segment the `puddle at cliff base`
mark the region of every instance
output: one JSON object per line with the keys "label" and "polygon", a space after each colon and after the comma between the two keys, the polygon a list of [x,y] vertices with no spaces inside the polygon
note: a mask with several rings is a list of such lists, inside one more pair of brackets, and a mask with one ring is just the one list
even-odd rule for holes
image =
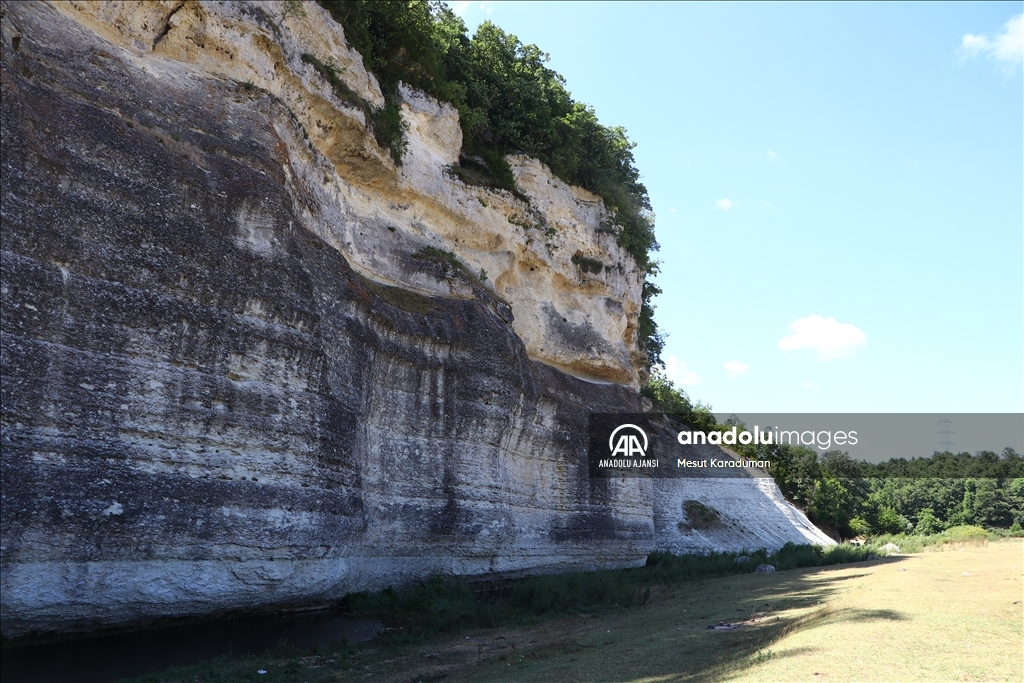
{"label": "puddle at cliff base", "polygon": [[321,611],[215,621],[116,634],[58,642],[4,648],[0,657],[0,678],[5,683],[106,683],[163,671],[173,666],[191,666],[203,660],[224,656],[259,655],[285,641],[290,645],[305,650],[346,642],[353,643],[370,640],[384,624],[375,620],[349,617],[334,611]]}

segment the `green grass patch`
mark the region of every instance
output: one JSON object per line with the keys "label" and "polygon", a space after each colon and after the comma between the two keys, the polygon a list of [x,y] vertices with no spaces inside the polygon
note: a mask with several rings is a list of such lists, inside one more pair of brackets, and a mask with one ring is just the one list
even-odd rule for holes
{"label": "green grass patch", "polygon": [[533,577],[500,584],[471,583],[459,578],[435,576],[419,585],[400,591],[389,589],[376,593],[355,593],[346,597],[343,604],[352,615],[378,617],[391,627],[388,637],[406,642],[467,629],[531,623],[543,618],[620,609],[646,603],[651,587],[673,585],[706,578],[751,573],[758,564],[771,564],[779,570],[863,561],[880,552],[873,546],[840,545],[828,548],[790,543],[772,554],[764,549],[742,555],[738,553],[713,553],[705,556],[675,555],[665,552],[652,553],[643,568],[612,570]]}
{"label": "green grass patch", "polygon": [[984,545],[991,541],[1019,537],[1024,534],[1015,531],[1005,530],[987,530],[981,527],[968,525],[953,526],[939,533],[927,535],[903,534],[884,534],[872,537],[869,543],[874,547],[881,547],[889,543],[894,543],[904,553],[914,553],[921,552],[927,549],[940,549],[945,545],[962,546],[979,546]]}

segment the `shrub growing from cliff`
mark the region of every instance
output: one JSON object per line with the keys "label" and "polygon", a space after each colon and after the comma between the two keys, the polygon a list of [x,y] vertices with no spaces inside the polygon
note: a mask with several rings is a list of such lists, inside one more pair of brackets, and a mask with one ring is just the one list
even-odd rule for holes
{"label": "shrub growing from cliff", "polygon": [[712,431],[716,429],[716,418],[711,412],[711,407],[699,402],[694,403],[684,391],[675,387],[674,383],[665,376],[656,366],[652,371],[649,381],[641,390],[641,394],[652,401],[653,411],[675,415],[693,430]]}
{"label": "shrub growing from cliff", "polygon": [[[400,161],[403,129],[393,120],[398,109],[398,83],[402,81],[454,105],[459,111],[463,135],[464,160],[454,171],[463,180],[516,191],[506,153],[523,152],[544,161],[559,178],[600,195],[614,219],[610,229],[648,277],[658,272],[652,253],[658,249],[651,206],[632,153],[634,146],[624,128],[601,125],[592,107],[573,100],[562,76],[545,66],[549,56],[534,45],[526,45],[490,22],[483,22],[471,38],[463,21],[441,2],[416,0],[318,0],[344,28],[347,41],[363,56],[365,66],[377,76],[387,103],[382,113],[374,119],[374,132],[381,144]],[[661,291],[651,283],[644,286],[639,326],[640,346],[647,352],[651,365],[659,362],[663,342],[653,318],[652,298]]]}

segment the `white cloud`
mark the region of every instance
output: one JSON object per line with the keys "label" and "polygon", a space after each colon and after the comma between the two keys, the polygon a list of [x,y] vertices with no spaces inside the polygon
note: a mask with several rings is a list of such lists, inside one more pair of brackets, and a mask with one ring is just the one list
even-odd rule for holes
{"label": "white cloud", "polygon": [[812,382],[803,382],[802,387],[806,389],[811,389],[818,388],[819,384]]}
{"label": "white cloud", "polygon": [[678,211],[675,208],[671,208],[669,209],[670,213],[675,213]]}
{"label": "white cloud", "polygon": [[724,364],[724,367],[728,374],[728,379],[734,379],[740,376],[748,374],[750,367],[748,364],[738,360],[734,360]]}
{"label": "white cloud", "polygon": [[716,202],[716,206],[723,211],[727,211],[734,206],[734,202],[727,198],[723,198]]}
{"label": "white cloud", "polygon": [[778,158],[778,154],[773,151],[769,150],[767,153],[768,157],[772,159],[776,159]]}
{"label": "white cloud", "polygon": [[981,35],[965,34],[962,38],[961,46],[958,51],[962,59],[984,55],[993,60],[1003,63],[1004,67],[1010,70],[1014,70],[1024,62],[1024,14],[1018,14],[1010,19],[1003,27],[1001,32],[992,37]]}
{"label": "white cloud", "polygon": [[848,357],[865,345],[867,338],[863,331],[851,324],[840,323],[833,317],[824,318],[815,314],[793,321],[789,326],[792,334],[781,339],[777,347],[785,351],[806,349],[815,351],[819,359],[824,361]]}
{"label": "white cloud", "polygon": [[698,384],[701,380],[700,376],[688,368],[686,362],[680,362],[676,356],[669,356],[664,365],[664,376],[675,384],[682,386]]}
{"label": "white cloud", "polygon": [[468,9],[475,4],[479,5],[480,10],[484,11],[487,15],[491,15],[493,11],[493,1],[487,0],[479,2],[475,2],[471,0],[456,0],[455,2],[451,2],[449,6],[456,15],[463,16]]}

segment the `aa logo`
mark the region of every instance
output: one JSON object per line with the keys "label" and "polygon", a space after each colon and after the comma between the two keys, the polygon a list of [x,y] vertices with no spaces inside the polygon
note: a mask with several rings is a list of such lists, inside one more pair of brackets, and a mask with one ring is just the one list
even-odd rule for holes
{"label": "aa logo", "polygon": [[611,433],[609,440],[609,447],[612,457],[618,456],[630,458],[644,458],[648,445],[648,438],[645,432],[638,426],[631,424],[622,424]]}

